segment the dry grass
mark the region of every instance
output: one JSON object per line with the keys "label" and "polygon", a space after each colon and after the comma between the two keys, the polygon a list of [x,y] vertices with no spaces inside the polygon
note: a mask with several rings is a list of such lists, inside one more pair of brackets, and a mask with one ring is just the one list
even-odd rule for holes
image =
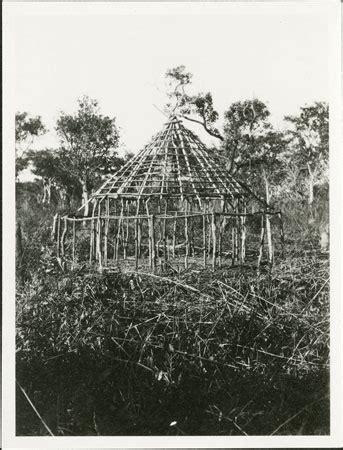
{"label": "dry grass", "polygon": [[[252,269],[221,269],[213,273],[205,270],[187,271],[174,277],[135,272],[95,274],[82,271],[61,274],[49,263],[18,295],[17,314],[17,377],[44,420],[56,435],[126,435],[225,434],[229,435],[284,434],[325,434],[329,432],[328,370],[329,358],[328,261],[317,256],[293,256],[274,268],[273,273],[257,273]],[[19,434],[45,434],[44,429],[18,392],[18,413],[17,430]]]}

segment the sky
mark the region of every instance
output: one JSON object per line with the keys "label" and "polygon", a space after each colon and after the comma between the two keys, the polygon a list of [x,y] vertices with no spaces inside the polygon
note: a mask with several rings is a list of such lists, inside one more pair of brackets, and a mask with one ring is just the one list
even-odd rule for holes
{"label": "sky", "polygon": [[[296,114],[301,106],[320,100],[328,101],[328,29],[325,15],[309,11],[305,14],[277,12],[267,14],[235,12],[209,15],[169,14],[54,14],[53,3],[48,12],[17,15],[14,21],[15,103],[17,111],[27,111],[33,115],[40,115],[50,132],[36,141],[36,147],[57,146],[58,142],[54,127],[60,112],[75,113],[78,98],[85,94],[98,100],[103,114],[115,117],[120,130],[122,151],[127,150],[135,153],[147,143],[152,135],[159,131],[166,119],[157,108],[162,109],[166,101],[164,76],[167,69],[183,64],[193,75],[192,92],[212,92],[215,106],[221,117],[233,102],[257,97],[268,104],[275,127],[284,127],[283,116],[290,114]],[[215,141],[206,135],[198,125],[191,126],[207,144]]]}

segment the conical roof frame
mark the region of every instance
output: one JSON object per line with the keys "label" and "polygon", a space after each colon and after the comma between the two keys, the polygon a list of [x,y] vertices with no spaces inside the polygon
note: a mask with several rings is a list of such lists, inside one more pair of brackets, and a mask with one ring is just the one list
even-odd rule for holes
{"label": "conical roof frame", "polygon": [[259,200],[250,189],[234,178],[217,155],[208,149],[195,134],[184,126],[181,119],[174,115],[159,133],[154,136],[149,144],[145,147],[109,178],[94,195],[95,199],[107,196],[117,198],[129,198],[133,199],[165,196],[171,198],[220,199],[253,198]]}

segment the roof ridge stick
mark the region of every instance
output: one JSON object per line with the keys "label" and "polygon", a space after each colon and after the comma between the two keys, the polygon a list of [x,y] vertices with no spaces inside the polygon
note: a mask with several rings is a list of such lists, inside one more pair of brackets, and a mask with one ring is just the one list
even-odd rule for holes
{"label": "roof ridge stick", "polygon": [[[150,174],[151,174],[153,164],[157,156],[158,152],[159,151],[156,151],[151,161],[151,163],[147,171],[146,175],[144,179],[139,193],[139,197],[141,196],[146,185],[146,183]],[[172,123],[170,121],[167,125],[165,132],[165,135],[163,139],[162,146],[162,148],[166,141],[166,140],[170,133],[171,128],[170,124]]]}
{"label": "roof ridge stick", "polygon": [[[193,188],[195,194],[198,200],[200,208],[202,208],[202,205],[201,200],[199,196],[199,194],[195,185],[190,167],[189,161],[188,157],[187,152],[185,149],[184,143],[182,139],[181,140],[182,134],[181,132],[180,132],[179,137],[180,142],[182,151],[185,159],[186,164],[189,174]],[[179,131],[181,131],[181,128],[179,124],[178,125],[178,131]]]}

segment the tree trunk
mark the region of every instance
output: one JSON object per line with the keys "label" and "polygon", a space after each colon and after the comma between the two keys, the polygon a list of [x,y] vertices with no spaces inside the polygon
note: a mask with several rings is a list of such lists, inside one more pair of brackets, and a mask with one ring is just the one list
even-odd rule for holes
{"label": "tree trunk", "polygon": [[270,200],[269,182],[265,169],[263,169],[263,176],[265,187],[265,196],[267,205],[269,206]]}
{"label": "tree trunk", "polygon": [[22,235],[21,226],[20,222],[17,222],[16,231],[16,271],[17,279],[19,286],[22,286],[23,284],[24,279],[22,265],[22,253],[23,255],[22,246]]}
{"label": "tree trunk", "polygon": [[312,224],[314,221],[314,213],[313,209],[314,197],[314,173],[311,168],[310,164],[308,163],[307,165],[309,177],[308,180],[308,195],[309,215],[309,224]]}
{"label": "tree trunk", "polygon": [[42,179],[43,187],[43,193],[41,201],[42,204],[46,204],[44,203],[50,204],[51,200],[51,194],[52,180],[49,178],[44,178]]}
{"label": "tree trunk", "polygon": [[89,195],[87,187],[87,182],[84,178],[82,181],[81,179],[82,193],[82,204],[84,207],[84,216],[88,216],[89,214],[89,205],[88,198],[89,200]]}
{"label": "tree trunk", "polygon": [[[267,241],[268,251],[268,261],[271,266],[273,262],[273,251],[272,234],[270,220],[268,214],[266,214],[265,219],[265,224]],[[269,182],[265,168],[263,169],[263,177],[265,185],[265,190],[267,209],[269,206],[270,201]]]}

